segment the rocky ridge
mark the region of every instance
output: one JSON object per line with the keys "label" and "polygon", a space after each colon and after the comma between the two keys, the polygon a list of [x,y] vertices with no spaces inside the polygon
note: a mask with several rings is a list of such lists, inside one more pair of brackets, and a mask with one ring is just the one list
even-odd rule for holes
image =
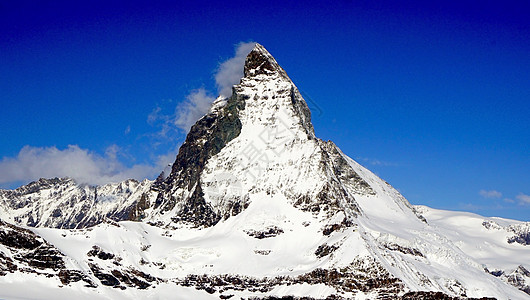
{"label": "rocky ridge", "polygon": [[140,182],[133,180],[127,180],[119,183],[100,186],[79,185],[74,180],[67,178],[55,178],[53,179],[41,179],[13,190],[0,190],[0,218],[15,224],[33,227],[63,228],[67,229],[84,228],[96,225],[108,219],[117,221],[126,220],[140,220],[144,217],[143,211],[148,205],[148,200],[152,195],[151,188],[152,182],[148,180]]}

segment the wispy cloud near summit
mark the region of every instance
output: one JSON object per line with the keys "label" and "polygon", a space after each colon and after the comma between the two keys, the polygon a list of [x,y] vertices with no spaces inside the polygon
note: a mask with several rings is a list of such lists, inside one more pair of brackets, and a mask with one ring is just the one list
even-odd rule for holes
{"label": "wispy cloud near summit", "polygon": [[[185,98],[185,99],[177,104],[173,115],[164,115],[160,114],[160,109],[156,108],[148,117],[148,122],[152,122],[158,120],[166,120],[162,126],[165,133],[171,129],[183,131],[187,133],[195,122],[207,113],[215,99],[214,92],[209,91],[204,88],[200,88],[191,91]],[[219,64],[214,73],[215,82],[217,89],[217,94],[223,97],[230,97],[232,90],[232,86],[238,83],[243,76],[243,70],[246,57],[255,45],[255,42],[240,42],[235,47],[235,55]]]}
{"label": "wispy cloud near summit", "polygon": [[230,96],[232,92],[232,86],[238,83],[243,76],[243,69],[246,57],[254,47],[257,44],[254,42],[240,42],[236,47],[236,51],[235,56],[227,60],[220,64],[217,70],[215,75],[215,79],[218,91],[221,96],[226,97]]}
{"label": "wispy cloud near summit", "polygon": [[199,88],[201,89],[194,90],[187,95],[185,100],[177,105],[175,109],[175,118],[171,121],[176,127],[185,132],[188,132],[194,123],[208,112],[215,97],[211,96],[204,88]]}

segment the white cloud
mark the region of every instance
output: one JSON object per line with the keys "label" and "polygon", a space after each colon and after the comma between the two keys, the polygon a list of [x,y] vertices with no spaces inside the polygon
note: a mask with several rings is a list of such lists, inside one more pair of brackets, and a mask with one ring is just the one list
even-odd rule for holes
{"label": "white cloud", "polygon": [[503,194],[495,190],[480,190],[478,194],[485,198],[501,198]]}
{"label": "white cloud", "polygon": [[[114,145],[105,150],[105,154],[101,155],[75,145],[71,145],[64,149],[59,149],[55,147],[36,147],[26,146],[22,148],[16,157],[4,157],[0,162],[0,183],[10,183],[35,180],[42,178],[65,177],[74,178],[78,183],[101,184],[120,181],[131,178],[140,179],[156,177],[167,165],[173,163],[177,152],[175,148],[167,154],[152,158],[153,164],[138,164],[128,167],[119,160],[123,155],[118,146]],[[147,116],[147,122],[153,126],[161,126],[160,131],[155,135],[162,140],[172,140],[179,131],[187,132],[196,121],[208,112],[215,97],[203,87],[190,92],[181,103],[176,106],[173,114],[164,114],[161,107],[157,107]],[[244,59],[254,46],[254,42],[246,43],[236,44],[235,56],[221,63],[215,71],[214,76],[218,93],[224,96],[230,96],[233,85],[238,83],[243,76]],[[125,136],[131,132],[131,127],[127,126],[124,132]],[[150,147],[156,147],[157,143],[151,143]]]}
{"label": "white cloud", "polygon": [[215,79],[219,94],[225,97],[229,97],[232,93],[232,86],[238,83],[243,76],[243,70],[244,64],[246,57],[254,47],[257,44],[254,42],[240,42],[236,47],[236,52],[235,56],[231,58],[220,64],[215,75]]}
{"label": "white cloud", "polygon": [[208,112],[210,108],[212,103],[216,99],[212,96],[208,95],[207,91],[203,88],[200,88],[191,92],[186,98],[184,102],[179,103],[176,108],[175,114],[175,118],[173,121],[175,126],[183,131],[188,132],[191,127],[194,123]]}
{"label": "white cloud", "polygon": [[[199,88],[190,92],[183,101],[177,104],[174,114],[163,114],[161,108],[157,107],[148,115],[147,122],[151,125],[158,124],[161,128],[157,135],[162,138],[170,138],[169,133],[179,130],[187,133],[196,121],[209,112],[211,105],[215,99],[212,93],[203,88]],[[231,95],[232,91],[232,86],[238,83],[243,76],[243,72],[245,59],[256,43],[252,42],[245,43],[241,42],[235,46],[235,56],[221,63],[214,74],[218,94],[227,97]]]}
{"label": "white cloud", "polygon": [[160,113],[162,109],[162,108],[158,106],[152,110],[151,113],[148,114],[147,121],[148,124],[152,125],[158,120],[161,118],[161,114]]}
{"label": "white cloud", "polygon": [[524,205],[530,205],[530,195],[526,195],[526,194],[521,193],[515,197],[519,200],[519,204]]}
{"label": "white cloud", "polygon": [[12,158],[4,157],[0,162],[0,183],[5,183],[36,180],[40,178],[67,177],[75,179],[78,183],[99,184],[105,184],[111,182],[117,182],[132,178],[140,180],[147,178],[153,178],[161,171],[168,162],[169,158],[161,156],[155,165],[139,164],[128,167],[124,166],[118,159],[120,148],[115,145],[108,147],[103,156],[81,148],[76,145],[69,145],[66,149],[62,150],[55,147],[36,147],[26,146],[22,148],[16,157]]}
{"label": "white cloud", "polygon": [[392,167],[396,167],[400,166],[400,164],[391,162],[383,161],[374,158],[358,157],[357,156],[357,160],[372,165],[377,166]]}

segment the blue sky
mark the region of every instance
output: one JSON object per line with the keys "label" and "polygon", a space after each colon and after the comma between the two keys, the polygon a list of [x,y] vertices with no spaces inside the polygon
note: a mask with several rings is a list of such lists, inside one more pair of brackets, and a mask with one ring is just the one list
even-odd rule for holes
{"label": "blue sky", "polygon": [[315,2],[222,2],[214,4],[200,1],[82,1],[3,1],[0,6],[0,187],[12,188],[42,176],[70,174],[87,179],[112,180],[127,176],[156,176],[168,160],[172,162],[176,150],[185,137],[185,131],[172,123],[195,97],[216,97],[217,91],[215,77],[222,63],[233,57],[237,43],[257,41],[267,48],[287,72],[304,95],[312,109],[315,131],[320,138],[333,141],[346,153],[398,188],[411,203],[446,209],[471,211],[485,215],[530,220],[530,24],[528,3],[513,1],[439,1],[334,1],[333,5]]}

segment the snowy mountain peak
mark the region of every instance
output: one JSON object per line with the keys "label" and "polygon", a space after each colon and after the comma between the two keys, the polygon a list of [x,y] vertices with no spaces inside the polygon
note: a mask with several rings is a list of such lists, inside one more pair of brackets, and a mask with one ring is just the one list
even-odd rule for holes
{"label": "snowy mountain peak", "polygon": [[[296,114],[304,128],[307,134],[314,138],[314,130],[311,121],[311,113],[305,101],[294,84],[281,66],[277,62],[273,56],[261,45],[257,43],[247,56],[245,61],[244,72],[245,75],[239,86],[256,86],[257,81],[263,86],[263,90],[260,94],[264,94],[266,100],[270,102],[281,99],[276,97],[275,93],[287,93]],[[267,93],[272,95],[270,98],[266,95]]]}
{"label": "snowy mountain peak", "polygon": [[272,73],[277,73],[287,78],[288,78],[286,73],[279,65],[274,58],[263,46],[258,43],[257,42],[255,46],[247,56],[245,62],[244,69],[244,73],[245,77],[254,76],[260,74],[264,74],[268,75]]}
{"label": "snowy mountain peak", "polygon": [[[233,183],[239,185],[246,183],[250,189],[254,183],[248,178],[255,178],[266,175],[263,171],[293,145],[303,146],[305,141],[315,139],[309,108],[296,87],[268,51],[258,43],[247,56],[245,64],[245,75],[238,84],[233,87],[233,94],[228,99],[216,101],[209,113],[198,121],[191,129],[184,143],[180,149],[170,175],[164,180],[156,180],[155,189],[159,191],[152,214],[149,220],[158,224],[177,223],[187,223],[196,226],[213,226],[220,220],[238,214],[249,204],[245,188],[240,195],[217,194],[218,184],[229,186]],[[278,182],[272,182],[267,184],[276,190]],[[314,140],[311,144],[316,151],[317,144]],[[225,177],[230,178],[223,182],[218,182]],[[292,158],[293,163],[298,158]],[[223,165],[212,166],[219,163]]]}
{"label": "snowy mountain peak", "polygon": [[[234,86],[230,98],[217,98],[209,112],[193,125],[172,166],[153,182],[132,180],[95,187],[78,185],[67,179],[40,180],[13,191],[0,191],[0,297],[15,284],[26,286],[28,282],[46,282],[47,286],[38,288],[56,290],[60,281],[63,291],[106,298],[141,298],[178,296],[183,299],[236,298],[275,299],[313,297],[317,299],[450,299],[492,297],[499,299],[527,299],[530,292],[529,224],[412,206],[396,189],[346,155],[332,141],[324,142],[315,136],[308,107],[295,85],[266,49],[257,43],[246,58],[243,78]],[[55,259],[53,264],[45,264],[47,255]],[[31,231],[17,225],[35,227]],[[29,243],[14,243],[15,239]]]}

